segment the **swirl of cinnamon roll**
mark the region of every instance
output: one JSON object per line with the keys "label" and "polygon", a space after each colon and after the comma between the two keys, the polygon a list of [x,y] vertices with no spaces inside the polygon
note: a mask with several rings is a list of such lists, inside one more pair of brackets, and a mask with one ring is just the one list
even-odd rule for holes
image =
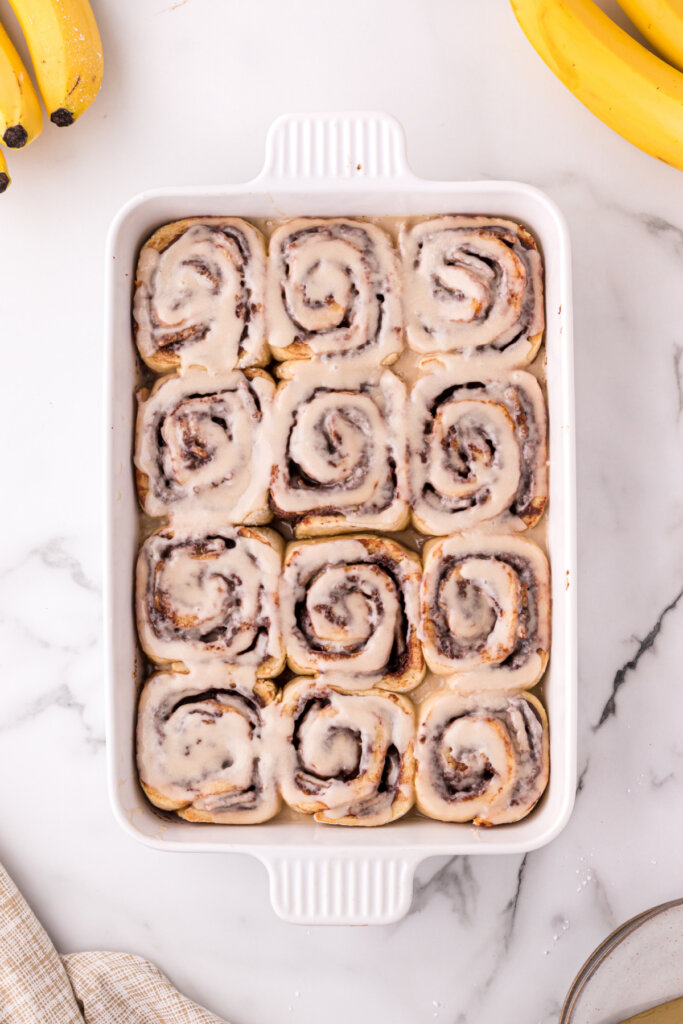
{"label": "swirl of cinnamon roll", "polygon": [[482,697],[437,691],[425,700],[419,711],[416,752],[417,766],[415,784],[418,810],[430,818],[453,822],[473,821],[477,825],[494,825],[517,821],[529,813],[539,800],[547,785],[549,770],[547,719],[543,705],[532,695],[524,692],[512,695],[498,694]]}
{"label": "swirl of cinnamon roll", "polygon": [[141,646],[150,659],[157,663],[192,663],[215,659],[237,666],[252,668],[260,678],[278,675],[285,662],[280,625],[278,589],[283,543],[273,530],[238,527],[197,534],[178,530],[169,526],[156,531],[143,543],[138,557],[136,583],[136,612]]}
{"label": "swirl of cinnamon roll", "polygon": [[401,229],[400,245],[403,259],[404,303],[408,343],[416,352],[451,352],[470,373],[495,373],[531,362],[541,343],[544,326],[542,261],[534,239],[526,229],[510,221],[483,217],[443,216]]}
{"label": "swirl of cinnamon roll", "polygon": [[472,534],[428,541],[423,551],[424,567],[421,591],[420,635],[427,664],[437,674],[458,673],[453,678],[459,689],[502,690],[530,688],[539,680],[547,664],[550,635],[550,586],[548,561],[539,547],[531,541],[513,536]]}
{"label": "swirl of cinnamon roll", "polygon": [[141,357],[153,371],[164,372],[180,367],[197,366],[216,372],[242,367],[265,365],[268,361],[268,349],[265,337],[265,245],[262,234],[245,221],[235,218],[207,217],[187,219],[162,226],[144,245],[139,255],[133,310],[136,341]]}
{"label": "swirl of cinnamon roll", "polygon": [[418,685],[424,674],[424,664],[417,630],[420,575],[419,558],[391,539],[366,535],[357,535],[289,544],[287,549],[281,588],[282,622],[288,661],[291,669],[300,674],[330,673],[344,690],[375,687],[397,691],[407,691]]}
{"label": "swirl of cinnamon roll", "polygon": [[292,808],[306,814],[313,814],[317,822],[342,825],[371,826],[383,825],[404,815],[413,804],[414,752],[414,712],[409,700],[396,694],[370,690],[360,693],[349,693],[321,679],[296,679],[285,686],[280,707],[281,750],[280,765],[280,785],[284,800]]}
{"label": "swirl of cinnamon roll", "polygon": [[276,393],[274,459],[271,483],[271,506],[276,516],[294,523],[296,536],[314,536],[344,531],[373,529],[396,532],[405,526],[409,519],[405,384],[388,370],[373,373],[310,363],[297,366],[292,378],[280,384]]}
{"label": "swirl of cinnamon roll", "polygon": [[398,257],[388,236],[374,224],[342,219],[300,219],[287,222],[272,233],[269,249],[267,299],[267,317],[269,344],[276,358],[280,360],[343,357],[369,362],[374,366],[391,364],[402,349],[402,325]]}
{"label": "swirl of cinnamon roll", "polygon": [[234,371],[211,375],[202,370],[189,370],[183,373],[158,380],[151,391],[141,391],[136,433],[135,461],[140,502],[145,512],[151,517],[170,516],[176,524],[180,521],[221,525],[237,523],[260,525],[271,518],[268,502],[270,470],[271,419],[274,384],[271,378],[262,370]]}
{"label": "swirl of cinnamon roll", "polygon": [[514,530],[523,530],[536,524],[547,504],[547,418],[543,395],[537,379],[526,371],[514,371],[502,379],[467,380],[446,357],[428,361],[429,372],[417,382],[411,393],[411,474],[414,526],[423,533],[440,535],[467,530],[485,523]]}
{"label": "swirl of cinnamon roll", "polygon": [[163,810],[173,811],[188,821],[227,824],[245,824],[263,822],[275,816],[280,806],[270,713],[275,710],[276,688],[273,683],[254,679],[253,672],[231,669],[219,663],[209,663],[188,673],[169,671],[155,673],[145,683],[139,699],[137,726],[137,761],[140,784],[151,803]]}

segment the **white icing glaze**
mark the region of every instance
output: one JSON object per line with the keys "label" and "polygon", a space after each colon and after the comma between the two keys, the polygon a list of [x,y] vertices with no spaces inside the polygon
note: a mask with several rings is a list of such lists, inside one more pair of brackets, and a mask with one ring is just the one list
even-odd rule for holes
{"label": "white icing glaze", "polygon": [[412,388],[410,400],[411,476],[413,522],[421,532],[438,535],[480,527],[522,530],[535,523],[543,512],[547,498],[547,425],[544,399],[536,377],[524,371],[512,371],[506,378],[475,380],[463,375],[449,356],[425,360],[426,374]]}
{"label": "white icing glaze", "polygon": [[522,693],[508,696],[499,694],[459,696],[447,690],[434,692],[419,708],[416,751],[416,796],[418,809],[427,816],[445,821],[473,821],[477,824],[500,824],[518,820],[528,814],[544,791],[548,780],[548,744],[546,715],[539,701],[530,694]]}
{"label": "white icing glaze", "polygon": [[287,222],[274,231],[270,241],[266,313],[270,345],[277,359],[321,357],[341,357],[375,367],[393,362],[402,348],[399,260],[387,235],[374,224],[341,219],[300,219]]}
{"label": "white icing glaze", "polygon": [[547,664],[550,639],[550,585],[548,561],[541,549],[531,541],[516,536],[468,534],[428,541],[423,551],[424,568],[421,587],[420,634],[426,661],[432,671],[441,674],[455,673],[450,683],[461,691],[505,690],[530,688],[538,681]]}
{"label": "white icing glaze", "polygon": [[414,717],[412,705],[403,697],[374,690],[349,694],[321,679],[296,679],[284,687],[280,711],[280,783],[285,803],[303,813],[314,814],[317,821],[336,824],[369,826],[384,824],[406,813],[413,803],[414,759],[413,755]]}
{"label": "white icing glaze", "polygon": [[533,239],[525,229],[510,221],[483,217],[443,216],[400,229],[400,244],[402,256],[404,312],[409,346],[420,352],[450,352],[471,374],[494,373],[530,362],[538,351],[544,326],[542,275],[542,262]]}
{"label": "white icing glaze", "polygon": [[145,512],[151,516],[169,516],[175,525],[205,529],[233,523],[264,523],[270,518],[267,495],[270,475],[270,450],[272,406],[275,384],[263,371],[252,371],[251,379],[239,370],[213,375],[196,369],[158,381],[148,398],[140,403],[136,434],[135,466],[147,477],[147,492],[142,501]]}
{"label": "white icing glaze", "polygon": [[392,540],[378,537],[357,536],[293,543],[287,549],[281,587],[282,627],[289,664],[294,671],[310,674],[324,672],[346,690],[374,686],[399,691],[409,690],[420,682],[425,670],[417,634],[420,569],[419,559]]}
{"label": "white icing glaze", "polygon": [[296,533],[302,536],[361,529],[398,530],[407,524],[408,506],[406,407],[406,386],[388,370],[371,372],[350,364],[309,362],[295,367],[290,379],[279,385],[275,403],[274,458],[271,492],[276,514],[297,521]]}
{"label": "white icing glaze", "polygon": [[[140,353],[153,370],[166,369],[174,365],[203,367],[213,373],[240,367],[262,365],[268,361],[264,312],[265,280],[265,248],[262,234],[246,222],[235,218],[205,218],[178,222],[180,233],[159,252],[155,244],[156,234],[141,250],[137,271],[137,283],[133,309],[136,326],[136,339]],[[172,237],[175,225],[168,225],[160,231]]]}
{"label": "white icing glaze", "polygon": [[272,818],[279,810],[280,800],[277,784],[276,742],[272,723],[276,690],[273,684],[255,680],[253,671],[231,669],[219,662],[210,662],[186,674],[174,671],[155,673],[146,683],[140,695],[137,725],[137,761],[140,780],[150,800],[163,809],[174,810],[188,820],[212,821],[224,824],[243,824],[261,822]]}
{"label": "white icing glaze", "polygon": [[156,662],[182,662],[188,665],[214,658],[236,665],[254,668],[260,676],[275,676],[282,668],[284,660],[280,623],[278,594],[282,541],[273,531],[238,527],[226,528],[209,535],[162,529],[147,539],[142,546],[137,565],[136,607],[140,642],[146,654]]}

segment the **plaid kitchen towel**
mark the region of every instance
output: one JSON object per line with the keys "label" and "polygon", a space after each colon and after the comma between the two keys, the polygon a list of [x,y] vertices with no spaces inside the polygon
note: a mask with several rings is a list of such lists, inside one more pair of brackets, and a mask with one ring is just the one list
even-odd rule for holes
{"label": "plaid kitchen towel", "polygon": [[84,952],[61,957],[5,869],[0,864],[0,1024],[119,1024],[226,1024],[222,1020],[180,994],[156,967],[147,961],[131,954],[108,952]]}

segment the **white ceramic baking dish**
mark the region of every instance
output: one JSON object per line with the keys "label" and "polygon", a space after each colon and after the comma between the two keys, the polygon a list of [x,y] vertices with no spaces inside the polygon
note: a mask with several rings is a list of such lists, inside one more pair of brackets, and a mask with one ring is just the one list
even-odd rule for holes
{"label": "white ceramic baking dish", "polygon": [[[114,813],[126,832],[154,848],[180,852],[251,853],[268,868],[273,907],[282,918],[298,923],[361,924],[394,922],[406,913],[411,903],[414,869],[419,862],[436,855],[517,854],[543,846],[559,833],[571,814],[576,784],[576,648],[575,471],[570,249],[565,221],[553,202],[531,186],[503,181],[445,182],[418,179],[407,166],[403,130],[393,118],[375,112],[288,116],[275,122],[267,135],[265,169],[250,183],[206,188],[161,189],[140,194],[122,209],[111,226],[107,254],[107,364],[106,625],[109,783]],[[550,419],[550,498],[547,529],[552,571],[552,655],[544,686],[551,737],[551,778],[543,801],[525,821],[487,830],[412,817],[376,830],[334,828],[307,821],[277,821],[256,826],[200,826],[163,820],[153,812],[138,786],[134,761],[133,731],[140,666],[132,604],[133,569],[138,543],[138,515],[131,459],[134,424],[135,353],[131,335],[131,293],[138,248],[159,224],[190,216],[226,214],[247,217],[318,215],[421,215],[447,212],[490,214],[514,218],[529,226],[541,244],[546,267],[547,377]]]}

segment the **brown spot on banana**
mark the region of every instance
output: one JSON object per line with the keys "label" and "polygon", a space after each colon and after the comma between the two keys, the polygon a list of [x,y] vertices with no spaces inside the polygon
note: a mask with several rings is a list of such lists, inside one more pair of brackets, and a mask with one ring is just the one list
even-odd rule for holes
{"label": "brown spot on banana", "polygon": [[64,107],[59,108],[50,114],[50,121],[60,127],[70,126],[74,121],[74,117],[72,113]]}
{"label": "brown spot on banana", "polygon": [[0,172],[0,194],[2,194],[8,187],[10,183],[10,179],[8,174],[4,172]]}
{"label": "brown spot on banana", "polygon": [[20,148],[26,145],[28,138],[28,134],[26,128],[22,125],[18,124],[8,127],[5,131],[3,137],[3,142],[10,148]]}

